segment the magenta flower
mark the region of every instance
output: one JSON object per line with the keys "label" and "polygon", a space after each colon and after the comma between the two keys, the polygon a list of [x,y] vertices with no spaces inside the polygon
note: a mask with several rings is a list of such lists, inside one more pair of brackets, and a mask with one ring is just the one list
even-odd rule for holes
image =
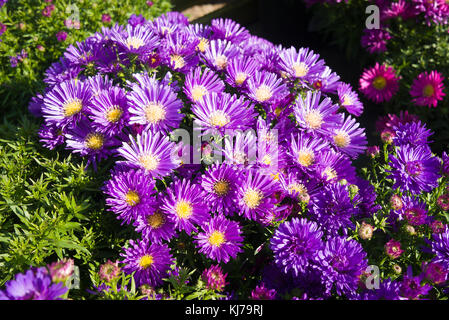
{"label": "magenta flower", "polygon": [[390,100],[394,94],[398,91],[399,87],[399,77],[396,76],[395,71],[392,67],[388,67],[385,65],[379,65],[379,63],[375,63],[377,64],[372,68],[364,71],[359,81],[360,89],[361,92],[366,95],[368,99],[372,100],[378,103]]}
{"label": "magenta flower", "polygon": [[440,73],[434,70],[429,73],[425,72],[419,74],[417,78],[414,80],[410,90],[410,95],[415,98],[412,100],[416,105],[421,106],[436,107],[438,102],[438,101],[442,100],[445,95],[444,91],[444,86],[443,82],[444,78]]}
{"label": "magenta flower", "polygon": [[386,243],[385,248],[386,253],[391,259],[395,259],[399,257],[404,252],[402,251],[400,242],[393,239],[392,239]]}
{"label": "magenta flower", "polygon": [[64,31],[59,31],[58,33],[57,31],[56,37],[58,41],[58,42],[62,42],[66,40],[67,36],[67,33]]}

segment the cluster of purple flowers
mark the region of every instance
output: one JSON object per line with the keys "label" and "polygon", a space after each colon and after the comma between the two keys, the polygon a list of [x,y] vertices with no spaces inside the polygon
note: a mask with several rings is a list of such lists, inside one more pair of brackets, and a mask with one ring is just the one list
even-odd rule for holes
{"label": "cluster of purple flowers", "polygon": [[[282,221],[271,240],[275,272],[289,278],[311,299],[325,298],[333,294],[350,297],[356,294],[360,279],[367,266],[367,255],[358,241],[347,239],[348,231],[355,229],[354,219],[372,216],[378,209],[374,188],[366,181],[357,177],[352,161],[365,151],[367,142],[365,132],[356,119],[364,110],[356,92],[328,67],[318,54],[307,48],[284,48],[252,35],[243,27],[230,19],[213,19],[210,26],[189,23],[185,16],[171,11],[151,22],[133,15],[127,25],[105,28],[82,42],[69,46],[62,58],[48,69],[45,76],[46,90],[32,99],[28,110],[45,120],[38,134],[43,144],[50,149],[63,145],[84,157],[95,168],[104,159],[111,158],[116,162],[103,189],[109,209],[125,224],[134,226],[142,239],[131,240],[121,255],[124,273],[133,273],[138,286],[160,287],[176,260],[168,245],[182,234],[190,237],[198,252],[213,262],[226,264],[244,251],[243,223],[257,223],[267,227]],[[425,145],[428,134],[420,123],[399,127],[396,137],[397,155],[391,159],[392,175],[401,190],[413,192],[428,191],[436,182],[439,162]],[[211,137],[200,146],[174,141],[172,130],[193,125],[201,137]],[[224,276],[213,267],[203,275],[211,287],[224,289]],[[275,297],[276,289],[266,280],[253,293],[254,298]],[[204,159],[216,154],[224,155],[224,161],[192,163],[192,153],[199,153]],[[215,283],[208,278],[220,273],[220,280]]]}

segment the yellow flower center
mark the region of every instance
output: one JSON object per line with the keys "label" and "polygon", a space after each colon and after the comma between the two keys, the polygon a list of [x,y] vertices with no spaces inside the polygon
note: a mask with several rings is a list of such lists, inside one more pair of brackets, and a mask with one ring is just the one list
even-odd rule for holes
{"label": "yellow flower center", "polygon": [[144,44],[143,40],[137,37],[133,36],[127,38],[126,43],[127,47],[131,49],[132,48],[136,49],[140,48]]}
{"label": "yellow flower center", "polygon": [[259,206],[263,196],[261,192],[259,190],[255,189],[249,188],[244,194],[243,200],[247,207],[249,207],[251,209],[257,208]]}
{"label": "yellow flower center", "polygon": [[288,188],[289,193],[297,192],[299,193],[303,193],[307,192],[307,191],[304,185],[296,182],[289,185]]}
{"label": "yellow flower center", "polygon": [[159,157],[156,156],[151,154],[147,154],[139,157],[139,159],[138,159],[141,164],[146,170],[151,171],[155,170],[158,168],[160,161]]}
{"label": "yellow flower center", "polygon": [[137,192],[130,190],[129,190],[125,197],[125,200],[127,204],[131,206],[135,206],[140,202],[140,198]]}
{"label": "yellow flower center", "polygon": [[139,263],[140,267],[144,268],[142,269],[146,269],[150,267],[154,262],[154,260],[152,256],[150,255],[145,255],[141,257]]}
{"label": "yellow flower center", "polygon": [[229,192],[230,186],[229,182],[225,180],[218,180],[218,181],[214,183],[213,188],[214,192],[219,196],[223,196],[227,194]]}
{"label": "yellow flower center", "polygon": [[237,73],[237,74],[235,78],[235,82],[238,86],[242,85],[245,80],[247,79],[248,75],[246,73],[241,72]]}
{"label": "yellow flower center", "polygon": [[75,99],[73,100],[68,102],[63,105],[64,115],[67,117],[73,116],[81,111],[83,107],[82,102],[80,99]]}
{"label": "yellow flower center", "polygon": [[260,87],[256,89],[255,94],[256,100],[260,102],[264,102],[268,100],[272,97],[273,94],[270,88],[266,85],[261,85]]}
{"label": "yellow flower center", "polygon": [[343,100],[344,100],[342,104],[344,106],[348,106],[353,105],[353,101],[350,96],[346,94],[343,96]]}
{"label": "yellow flower center", "polygon": [[183,57],[179,55],[171,55],[170,58],[172,64],[174,64],[174,68],[176,69],[180,69],[184,67],[186,63]]}
{"label": "yellow flower center", "polygon": [[266,165],[271,165],[272,161],[272,157],[268,154],[264,155],[262,159],[262,163],[264,163]]}
{"label": "yellow flower center", "polygon": [[214,246],[217,247],[219,247],[226,241],[224,233],[223,233],[219,231],[214,231],[209,237],[209,243]]}
{"label": "yellow flower center", "polygon": [[145,117],[147,121],[153,124],[155,124],[165,119],[166,115],[166,111],[163,105],[162,105],[158,103],[154,102],[144,107],[144,109]]}
{"label": "yellow flower center", "polygon": [[343,148],[347,147],[350,143],[351,140],[349,135],[345,132],[344,131],[339,131],[335,136],[334,134],[333,139],[335,143],[338,147]]}
{"label": "yellow flower center", "polygon": [[87,148],[95,150],[101,149],[104,143],[104,138],[102,134],[96,133],[90,133],[92,134],[88,134],[85,141]]}
{"label": "yellow flower center", "polygon": [[227,65],[227,57],[223,55],[219,55],[221,56],[216,57],[215,61],[215,65],[221,70],[225,69]]}
{"label": "yellow flower center", "polygon": [[204,53],[209,46],[209,40],[205,38],[200,38],[200,41],[198,45],[197,46],[198,50],[203,53]]}
{"label": "yellow flower center", "polygon": [[106,118],[108,122],[117,123],[115,122],[119,121],[123,113],[123,110],[118,106],[113,106],[107,111],[106,116]]}
{"label": "yellow flower center", "polygon": [[429,97],[434,95],[435,91],[434,87],[431,85],[429,84],[424,87],[422,92],[425,97]]}
{"label": "yellow flower center", "polygon": [[326,167],[324,171],[324,173],[328,181],[333,179],[337,177],[337,173],[336,172],[333,168],[329,167]]}
{"label": "yellow flower center", "polygon": [[314,155],[313,151],[307,150],[303,151],[299,151],[297,161],[303,166],[307,167],[313,164],[314,160]]}
{"label": "yellow flower center", "polygon": [[308,127],[312,129],[320,129],[323,122],[323,118],[319,111],[315,110],[312,110],[305,114],[304,119]]}
{"label": "yellow flower center", "polygon": [[224,111],[220,110],[215,110],[211,115],[209,121],[211,125],[215,126],[222,127],[229,123],[230,122],[230,118]]}
{"label": "yellow flower center", "polygon": [[309,69],[305,63],[301,62],[302,63],[296,63],[292,66],[295,72],[295,76],[298,78],[304,77],[308,73]]}
{"label": "yellow flower center", "polygon": [[191,216],[193,212],[193,208],[190,203],[183,200],[179,201],[178,201],[175,207],[175,210],[178,217],[182,219],[187,219]]}
{"label": "yellow flower center", "polygon": [[383,90],[386,86],[387,83],[385,78],[382,76],[379,76],[375,77],[372,83],[375,89],[379,90]]}
{"label": "yellow flower center", "polygon": [[201,85],[195,85],[192,90],[191,94],[194,101],[201,101],[204,95],[205,95],[208,93],[207,88]]}
{"label": "yellow flower center", "polygon": [[147,218],[147,222],[153,229],[157,229],[161,227],[165,224],[165,216],[161,211],[157,210],[153,215],[149,215]]}

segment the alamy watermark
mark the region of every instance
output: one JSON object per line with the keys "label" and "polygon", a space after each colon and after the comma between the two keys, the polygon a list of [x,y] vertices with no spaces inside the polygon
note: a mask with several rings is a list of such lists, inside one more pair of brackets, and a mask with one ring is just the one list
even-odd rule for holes
{"label": "alamy watermark", "polygon": [[380,29],[380,10],[378,6],[376,5],[370,5],[366,8],[365,13],[369,15],[365,21],[365,25],[367,29]]}

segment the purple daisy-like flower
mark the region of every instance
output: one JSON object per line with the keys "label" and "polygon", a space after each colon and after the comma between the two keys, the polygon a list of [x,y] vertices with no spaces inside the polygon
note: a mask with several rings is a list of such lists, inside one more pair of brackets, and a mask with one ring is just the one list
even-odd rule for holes
{"label": "purple daisy-like flower", "polygon": [[256,160],[257,142],[257,138],[253,131],[242,132],[239,130],[232,133],[225,137],[225,145],[224,150],[220,150],[224,153],[224,163],[246,166],[249,164],[253,164]]}
{"label": "purple daisy-like flower", "polygon": [[427,214],[426,203],[419,201],[419,199],[414,197],[405,196],[402,198],[403,204],[402,210],[399,210],[400,218],[402,219],[406,219],[409,224],[416,226],[422,225],[427,223],[429,218]]}
{"label": "purple daisy-like flower", "polygon": [[393,139],[393,143],[397,146],[408,145],[415,147],[427,145],[432,142],[427,139],[434,133],[429,129],[427,129],[425,124],[419,121],[407,122],[409,123],[399,124],[395,129],[395,135]]}
{"label": "purple daisy-like flower", "polygon": [[400,283],[396,281],[390,279],[386,279],[380,282],[379,288],[368,289],[363,292],[360,297],[361,300],[401,300],[400,294]]}
{"label": "purple daisy-like flower", "polygon": [[209,94],[213,92],[220,93],[224,91],[225,86],[222,80],[218,76],[218,75],[211,70],[207,68],[203,70],[199,67],[191,71],[186,77],[184,84],[184,92],[191,101],[195,103],[202,101],[204,96]]}
{"label": "purple daisy-like flower", "polygon": [[137,124],[146,125],[147,129],[155,131],[163,130],[167,130],[171,128],[178,128],[183,116],[180,111],[183,106],[182,102],[173,91],[170,87],[158,82],[157,80],[144,79],[146,74],[140,79],[141,85],[134,85],[128,96],[129,110],[130,115],[129,120],[129,124]]}
{"label": "purple daisy-like flower", "polygon": [[165,64],[169,66],[173,70],[179,72],[186,73],[198,65],[199,59],[198,55],[196,53],[196,48],[199,43],[199,41],[196,37],[192,37],[189,33],[185,32],[177,32],[167,36],[166,40],[164,44],[159,51],[164,58]]}
{"label": "purple daisy-like flower", "polygon": [[58,146],[64,144],[65,140],[64,130],[60,129],[59,127],[53,124],[48,125],[44,123],[43,123],[40,128],[38,132],[39,140],[44,146],[45,147],[51,150],[52,150]]}
{"label": "purple daisy-like flower", "polygon": [[173,222],[169,218],[167,213],[161,209],[162,203],[158,201],[151,204],[148,210],[141,210],[137,213],[137,217],[134,226],[136,227],[136,231],[141,233],[143,239],[149,242],[154,243],[162,243],[162,241],[170,241],[175,235],[175,226]]}
{"label": "purple daisy-like flower", "polygon": [[299,166],[306,173],[315,163],[319,153],[326,150],[330,150],[328,142],[319,137],[315,136],[305,133],[298,133],[296,136],[296,140],[294,134],[291,135],[291,137],[288,154],[292,159],[294,164]]}
{"label": "purple daisy-like flower", "polygon": [[320,229],[317,223],[309,221],[306,219],[293,218],[292,220],[282,223],[275,232],[273,237],[269,243],[274,255],[275,263],[287,274],[291,269],[297,277],[301,273],[305,272],[305,269],[310,262],[316,259],[317,252],[323,248],[322,236],[323,238],[323,233]]}
{"label": "purple daisy-like flower", "polygon": [[72,128],[69,128],[65,134],[67,148],[71,150],[75,153],[78,153],[82,156],[88,156],[88,166],[91,162],[95,171],[98,162],[115,153],[115,148],[121,143],[114,137],[110,137],[105,135],[94,128],[89,121],[84,120]]}
{"label": "purple daisy-like flower", "polygon": [[273,197],[274,193],[280,189],[275,180],[266,175],[264,175],[257,170],[247,169],[247,173],[237,190],[237,199],[240,210],[242,210],[238,213],[248,219],[257,220],[262,218],[272,210],[274,209],[274,205],[278,201]]}
{"label": "purple daisy-like flower", "polygon": [[413,275],[413,271],[410,265],[407,270],[407,274],[403,278],[400,289],[400,295],[405,298],[412,300],[417,300],[421,296],[426,296],[433,287],[429,284],[421,284],[424,277],[424,274],[414,277]]}
{"label": "purple daisy-like flower", "polygon": [[71,125],[73,125],[83,117],[82,112],[86,110],[90,103],[91,95],[89,87],[85,82],[77,80],[68,80],[57,85],[49,92],[44,96],[44,104],[42,107],[42,111],[45,121],[49,124],[53,124],[61,128]]}
{"label": "purple daisy-like flower", "polygon": [[88,38],[84,41],[78,42],[74,45],[70,44],[64,53],[64,57],[69,61],[71,66],[85,67],[94,62],[101,48],[96,42],[93,38]]}
{"label": "purple daisy-like flower", "polygon": [[247,80],[247,95],[256,102],[266,105],[269,105],[284,98],[289,93],[287,87],[277,75],[273,73],[269,72],[260,71],[256,71],[253,76]]}
{"label": "purple daisy-like flower", "polygon": [[327,151],[325,150],[324,152],[320,153],[316,160],[316,164],[313,168],[313,176],[327,183],[335,182],[344,179],[353,184],[357,182],[355,169],[352,165],[350,160],[345,155],[335,152],[331,150]]}
{"label": "purple daisy-like flower", "polygon": [[391,35],[388,31],[381,28],[382,29],[365,29],[363,35],[361,39],[361,45],[368,50],[368,52],[372,54],[375,53],[380,53],[385,52],[387,48],[386,49],[387,42],[391,39]]}
{"label": "purple daisy-like flower", "polygon": [[120,263],[124,263],[123,271],[127,274],[131,274],[135,272],[133,276],[138,286],[147,284],[153,287],[156,287],[162,284],[164,276],[166,277],[171,265],[174,261],[169,248],[166,244],[150,244],[143,240],[139,240],[136,242],[130,239],[130,248],[124,248],[124,253],[119,254],[124,258]]}
{"label": "purple daisy-like flower", "polygon": [[432,156],[430,149],[426,146],[414,147],[408,145],[404,145],[396,149],[396,156],[392,155],[389,163],[392,169],[389,171],[393,179],[395,180],[393,188],[399,187],[402,192],[409,191],[413,194],[420,194],[422,191],[429,192],[438,185],[437,179],[441,176],[439,175],[440,167],[440,162],[437,157]]}
{"label": "purple daisy-like flower", "polygon": [[366,148],[367,140],[364,128],[359,128],[360,124],[356,122],[356,120],[350,116],[348,116],[341,125],[334,127],[331,133],[331,144],[335,147],[337,151],[341,152],[354,159],[358,157],[358,155],[363,153]]}
{"label": "purple daisy-like flower", "polygon": [[319,55],[314,53],[313,50],[306,48],[300,48],[297,52],[294,47],[287,49],[281,50],[280,55],[279,67],[281,71],[285,72],[289,77],[295,79],[299,79],[303,81],[307,81],[312,82],[314,77],[318,74],[322,72],[324,68],[324,61],[319,59]]}
{"label": "purple daisy-like flower", "polygon": [[91,104],[87,110],[89,117],[92,121],[92,126],[101,133],[110,136],[118,135],[128,123],[129,114],[126,95],[126,91],[119,87],[110,87],[109,89],[100,91],[92,100]]}
{"label": "purple daisy-like flower", "polygon": [[324,93],[337,93],[337,90],[341,83],[340,81],[340,77],[327,66],[325,66],[322,72],[316,75],[312,83],[312,88],[316,89],[314,90],[319,90]]}
{"label": "purple daisy-like flower", "polygon": [[108,196],[106,199],[106,203],[123,223],[129,224],[136,220],[139,216],[143,215],[147,212],[151,212],[156,200],[152,196],[154,192],[155,183],[153,179],[142,170],[116,170],[112,175],[103,188],[103,192]]}
{"label": "purple daisy-like flower", "polygon": [[226,70],[228,64],[231,59],[235,57],[239,54],[239,49],[232,43],[226,40],[217,39],[219,40],[210,40],[209,45],[202,54],[202,58],[207,66],[216,71],[222,71]]}
{"label": "purple daisy-like flower", "polygon": [[432,261],[428,263],[423,263],[423,267],[422,267],[424,275],[425,275],[424,278],[428,280],[432,283],[437,285],[442,284],[444,284],[448,279],[449,271],[443,264],[439,262]]}
{"label": "purple daisy-like flower", "polygon": [[170,173],[179,166],[174,153],[176,151],[175,144],[169,140],[170,139],[159,132],[155,133],[149,131],[143,131],[142,134],[137,135],[135,140],[131,135],[129,143],[124,142],[122,146],[117,149],[118,154],[125,158],[125,161],[119,161],[116,163],[121,163],[129,166],[143,169],[153,177],[162,177]]}
{"label": "purple daisy-like flower", "polygon": [[214,134],[218,133],[222,135],[227,131],[241,130],[245,130],[251,127],[254,123],[256,114],[250,102],[241,98],[237,98],[237,96],[226,93],[216,93],[212,92],[192,106],[192,112],[195,116],[195,123],[202,129],[206,129],[205,135],[209,133]]}
{"label": "purple daisy-like flower", "polygon": [[151,28],[146,25],[138,24],[134,26],[128,24],[126,27],[125,32],[114,32],[112,39],[118,43],[124,52],[138,55],[142,57],[156,49],[160,43],[159,37],[154,33],[152,28]]}
{"label": "purple daisy-like flower", "polygon": [[201,226],[203,230],[196,235],[195,240],[196,245],[199,249],[198,253],[203,253],[209,258],[218,262],[227,263],[231,258],[235,259],[238,253],[243,251],[241,247],[242,246],[243,238],[241,235],[242,231],[238,222],[226,219],[223,215],[219,215],[212,218]]}
{"label": "purple daisy-like flower", "polygon": [[193,232],[197,232],[197,229],[195,225],[200,225],[210,218],[209,209],[204,201],[204,192],[198,184],[192,184],[188,179],[183,179],[174,181],[167,190],[167,195],[163,198],[161,207],[167,214],[169,219],[173,221],[177,230],[183,230],[189,235]]}
{"label": "purple daisy-like flower", "polygon": [[209,204],[211,212],[216,212],[227,215],[233,215],[236,210],[236,193],[239,183],[239,178],[240,170],[235,166],[224,163],[222,164],[215,164],[209,167],[201,177],[201,185],[206,194],[204,200]]}
{"label": "purple daisy-like flower", "polygon": [[277,293],[275,289],[270,289],[266,287],[264,283],[259,284],[261,285],[256,286],[256,287],[251,293],[251,297],[249,297],[253,300],[275,300]]}
{"label": "purple daisy-like flower", "polygon": [[67,58],[61,57],[58,62],[52,63],[50,67],[45,71],[45,75],[44,82],[52,88],[53,87],[67,80],[76,79],[82,70],[82,68],[78,66],[73,66],[71,62]]}
{"label": "purple daisy-like flower", "polygon": [[0,291],[0,300],[61,300],[61,296],[65,294],[68,290],[62,283],[53,283],[50,275],[45,267],[39,268],[32,268],[24,273],[17,274],[13,280],[6,282],[4,291]]}
{"label": "purple daisy-like flower", "polygon": [[359,81],[360,91],[364,94],[371,100],[377,103],[388,101],[393,97],[399,89],[399,77],[396,76],[395,70],[391,67],[384,65],[380,65],[377,62],[376,65],[370,69],[366,69],[362,75]]}
{"label": "purple daisy-like flower", "polygon": [[437,262],[442,263],[445,267],[449,269],[449,227],[446,226],[444,230],[441,231],[443,232],[433,234],[433,238],[431,242],[431,252],[436,255],[435,256],[434,261]]}
{"label": "purple daisy-like flower", "polygon": [[245,88],[247,80],[252,77],[255,73],[259,66],[258,62],[254,59],[250,57],[246,57],[242,58],[241,57],[237,57],[230,60],[228,65],[226,69],[226,82],[233,87],[238,88]]}
{"label": "purple daisy-like flower", "polygon": [[360,101],[358,95],[352,88],[350,84],[340,83],[337,88],[337,92],[340,104],[340,106],[346,110],[351,114],[356,116],[360,116],[363,112],[363,105]]}
{"label": "purple daisy-like flower", "polygon": [[299,96],[294,106],[294,112],[296,120],[299,126],[307,131],[307,132],[316,133],[326,136],[336,126],[342,121],[341,115],[337,113],[338,109],[338,105],[333,104],[331,99],[327,97],[320,101],[322,96],[320,92],[314,92],[308,91],[305,100]]}
{"label": "purple daisy-like flower", "polygon": [[244,42],[250,37],[250,33],[242,26],[236,22],[230,19],[217,18],[211,21],[211,29],[213,33],[212,39],[219,39],[226,40],[232,43],[238,44]]}
{"label": "purple daisy-like flower", "polygon": [[320,266],[327,283],[334,285],[338,295],[349,295],[354,294],[358,287],[359,279],[360,275],[365,271],[368,265],[366,255],[360,243],[354,240],[347,240],[341,237],[332,237],[326,243],[324,249],[318,253]]}

